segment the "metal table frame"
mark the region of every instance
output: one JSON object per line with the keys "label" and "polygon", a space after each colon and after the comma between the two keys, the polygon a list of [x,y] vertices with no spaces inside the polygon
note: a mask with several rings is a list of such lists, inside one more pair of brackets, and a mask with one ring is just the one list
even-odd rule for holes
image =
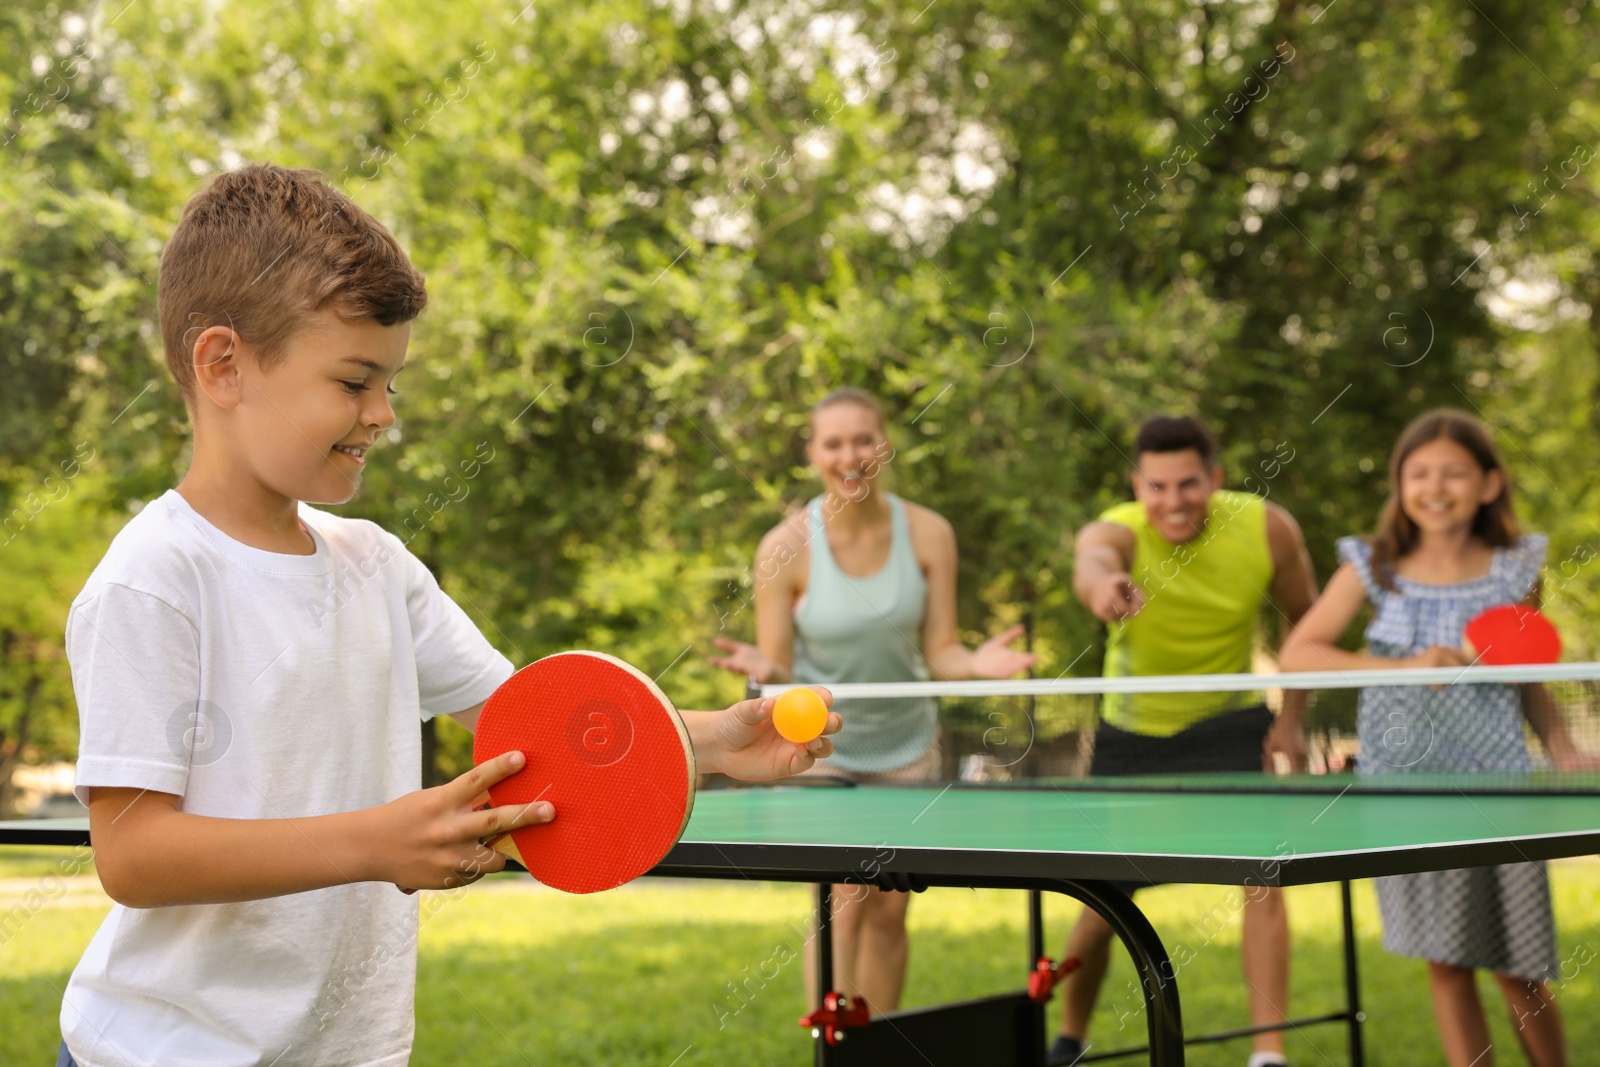
{"label": "metal table frame", "polygon": [[[914,891],[935,887],[1017,889],[1028,893],[1029,931],[1025,974],[1046,954],[1042,894],[1050,891],[1076,899],[1103,917],[1129,953],[1139,974],[1147,1025],[1146,1045],[1086,1055],[1076,1062],[1088,1063],[1147,1054],[1154,1067],[1183,1067],[1186,1045],[1220,1042],[1268,1031],[1339,1022],[1346,1024],[1352,1067],[1364,1065],[1359,979],[1350,882],[1341,880],[1345,1009],[1338,1012],[1185,1037],[1176,974],[1160,936],[1131,897],[1109,881],[979,874],[927,875],[888,863],[874,880],[845,865],[828,871],[811,865],[750,867],[724,857],[713,867],[699,854],[707,848],[720,851],[727,846],[680,843],[651,876],[816,883],[818,989],[824,993],[834,989],[829,884],[869,884],[885,890]],[[893,1013],[873,1018],[865,1028],[844,1030],[847,1037],[835,1044],[819,1033],[814,1040],[816,1067],[925,1067],[929,1064],[982,1063],[989,1067],[1041,1067],[1046,1063],[1045,1006],[1023,991]]]}

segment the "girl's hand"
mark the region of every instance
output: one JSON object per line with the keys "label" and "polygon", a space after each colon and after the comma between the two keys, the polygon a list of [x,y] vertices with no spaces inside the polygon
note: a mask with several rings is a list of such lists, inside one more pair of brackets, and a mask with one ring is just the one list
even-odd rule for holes
{"label": "girl's hand", "polygon": [[1402,668],[1434,668],[1463,667],[1468,665],[1468,660],[1460,650],[1441,646],[1432,646],[1420,653],[1397,661],[1396,666]]}
{"label": "girl's hand", "polygon": [[710,656],[707,661],[713,666],[743,675],[754,680],[760,685],[780,682],[778,666],[765,656],[756,645],[719,637],[713,640],[716,646],[726,652],[728,656]]}
{"label": "girl's hand", "polygon": [[971,662],[971,675],[976,678],[1002,679],[1012,677],[1032,667],[1037,661],[1037,655],[1006,647],[1024,634],[1024,626],[1016,625],[986,641],[973,651]]}
{"label": "girl's hand", "polygon": [[1588,755],[1572,749],[1561,751],[1553,751],[1549,753],[1553,767],[1559,772],[1567,773],[1600,771],[1600,756]]}
{"label": "girl's hand", "polygon": [[[803,745],[785,740],[772,725],[772,710],[776,698],[758,698],[739,702],[722,711],[684,713],[695,748],[697,765],[703,773],[718,772],[744,781],[761,782],[778,780],[808,770],[817,760],[832,755],[833,743],[826,735],[836,733],[842,726],[841,716],[829,711],[822,736]],[[825,687],[813,686],[826,705],[831,707],[834,697]]]}

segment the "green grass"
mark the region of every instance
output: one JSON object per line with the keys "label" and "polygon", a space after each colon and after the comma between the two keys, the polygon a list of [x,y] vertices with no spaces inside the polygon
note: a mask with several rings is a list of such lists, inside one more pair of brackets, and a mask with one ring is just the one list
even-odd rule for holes
{"label": "green grass", "polygon": [[[649,881],[610,894],[579,899],[502,880],[444,901],[424,922],[419,966],[416,1065],[455,1061],[466,1048],[484,1067],[577,1064],[809,1064],[809,1038],[795,1023],[802,1010],[802,970],[797,951],[810,894],[803,886]],[[0,915],[32,897],[31,916],[0,949],[0,1064],[53,1063],[60,990],[107,906],[85,874],[67,896],[51,888],[49,862],[0,849]],[[923,894],[912,905],[913,957],[907,991],[908,1007],[1018,988],[1023,982],[1025,909],[1021,893],[945,889]],[[1186,1024],[1194,1031],[1242,1025],[1237,923],[1206,945],[1194,919],[1219,904],[1227,910],[1233,890],[1172,885],[1145,892],[1139,899],[1170,947],[1183,942],[1195,956],[1179,973]],[[1372,887],[1362,882],[1356,895],[1368,1029],[1368,1062],[1378,1067],[1440,1062],[1423,964],[1382,953]],[[1320,885],[1288,891],[1295,939],[1295,1012],[1313,1014],[1340,1006],[1341,982],[1337,888]],[[1600,862],[1557,864],[1554,882],[1563,956],[1588,946],[1582,958],[1600,958]],[[1133,1008],[1130,964],[1115,962],[1094,1028],[1102,1048],[1143,1041],[1142,1014],[1127,1015],[1119,1031],[1117,1006]],[[1600,1036],[1594,984],[1587,968],[1557,992],[1573,1049],[1593,1047]],[[1318,1067],[1348,1063],[1341,1026],[1319,1026],[1289,1037],[1290,1062]],[[1195,1067],[1243,1064],[1247,1041],[1191,1049]],[[1501,1064],[1521,1063],[1509,1025],[1485,978]],[[777,975],[741,1002],[730,998],[724,983],[743,981],[747,969]],[[1052,941],[1064,936],[1077,905],[1051,899],[1046,912]]]}
{"label": "green grass", "polygon": [[92,859],[78,849],[55,847],[0,846],[0,883],[20,879],[41,879],[53,873],[65,876],[81,872],[93,873]]}

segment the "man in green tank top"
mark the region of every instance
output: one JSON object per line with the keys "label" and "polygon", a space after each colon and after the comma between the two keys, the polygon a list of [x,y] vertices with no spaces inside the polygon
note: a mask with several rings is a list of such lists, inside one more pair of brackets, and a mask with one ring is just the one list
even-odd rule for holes
{"label": "man in green tank top", "polygon": [[[1224,491],[1213,438],[1196,419],[1162,416],[1143,424],[1135,441],[1134,501],[1111,508],[1077,535],[1073,588],[1085,605],[1108,625],[1105,676],[1250,673],[1259,617],[1271,596],[1288,632],[1317,596],[1314,575],[1300,530],[1290,514],[1258,494]],[[1259,693],[1106,695],[1090,774],[1115,775],[1269,770],[1280,755],[1297,771],[1305,766],[1304,693],[1286,691],[1281,712],[1274,716]],[[1280,889],[1255,885],[1244,891],[1242,953],[1253,1026],[1280,1023],[1286,1018],[1289,950],[1287,917]],[[1087,1026],[1107,967],[1112,931],[1096,913],[1085,908],[1069,939],[1066,954],[1083,962],[1063,983],[1063,1027],[1051,1051],[1051,1063],[1071,1063],[1084,1050]],[[1258,1033],[1248,1067],[1283,1065],[1281,1032]],[[1294,455],[1282,446],[1261,471],[1269,479]]]}

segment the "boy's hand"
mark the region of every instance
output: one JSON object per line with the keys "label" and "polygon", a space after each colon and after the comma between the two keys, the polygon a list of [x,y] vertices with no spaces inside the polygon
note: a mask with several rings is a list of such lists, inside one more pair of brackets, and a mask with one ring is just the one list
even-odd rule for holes
{"label": "boy's hand", "polygon": [[514,829],[546,823],[555,817],[553,806],[545,801],[524,806],[475,810],[474,804],[489,787],[521,770],[525,762],[522,752],[512,751],[485,763],[442,786],[413,792],[373,810],[378,821],[375,836],[383,853],[380,878],[409,893],[419,889],[446,889],[468,884],[505,866],[506,858],[481,842]]}
{"label": "boy's hand", "polygon": [[[832,755],[833,745],[826,735],[836,733],[843,725],[838,713],[829,712],[822,736],[802,745],[790,742],[778,734],[772,723],[772,710],[776,698],[759,698],[739,702],[720,712],[688,712],[683,714],[695,749],[697,766],[702,773],[718,772],[745,781],[760,782],[778,780],[807,770],[819,759]],[[812,686],[830,708],[834,697],[825,687]]]}

